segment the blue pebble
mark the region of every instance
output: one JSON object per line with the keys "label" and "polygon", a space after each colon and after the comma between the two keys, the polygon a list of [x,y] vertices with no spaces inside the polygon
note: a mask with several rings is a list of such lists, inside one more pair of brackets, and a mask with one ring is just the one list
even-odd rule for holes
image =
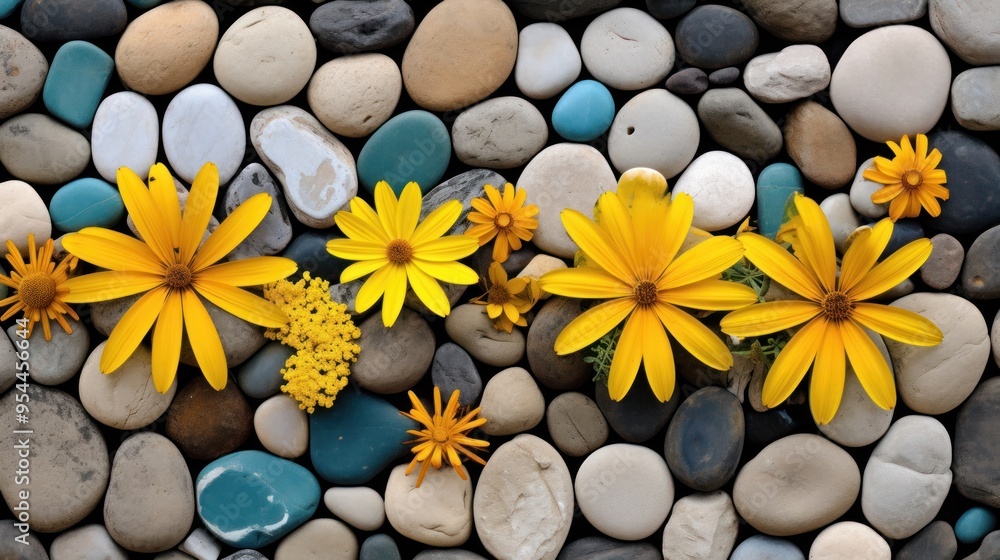
{"label": "blue pebble", "polygon": [[786,163],[775,163],[764,168],[757,179],[758,226],[760,234],[773,239],[784,220],[784,211],[787,200],[795,193],[803,193],[804,189],[802,175],[796,167]]}
{"label": "blue pebble", "polygon": [[53,224],[62,232],[75,232],[86,227],[112,227],[122,219],[125,209],[121,195],[117,189],[104,181],[94,178],[82,178],[69,183],[59,189],[52,197],[49,209]]}
{"label": "blue pebble", "polygon": [[271,544],[307,521],[317,509],[320,497],[320,487],[317,480],[305,467],[262,451],[248,450],[225,455],[209,464],[198,475],[196,483],[197,512],[206,528],[225,544],[237,548],[259,548]]}
{"label": "blue pebble", "polygon": [[805,556],[795,544],[786,540],[764,535],[754,535],[745,540],[734,550],[730,560],[805,560]]}
{"label": "blue pebble", "polygon": [[288,359],[295,354],[295,350],[276,341],[271,341],[241,365],[236,375],[237,381],[242,391],[250,398],[265,399],[277,394],[284,383],[284,379],[281,371]]}
{"label": "blue pebble", "polygon": [[584,80],[574,84],[564,92],[554,107],[552,114],[552,123],[556,132],[565,139],[576,142],[586,142],[596,139],[606,132],[613,122],[615,114],[614,100],[609,90],[602,83],[592,80]]}
{"label": "blue pebble", "polygon": [[997,517],[992,511],[983,507],[973,507],[963,513],[955,524],[954,529],[957,539],[961,542],[967,544],[975,543],[981,540],[985,535],[994,530],[997,525]]}
{"label": "blue pebble", "polygon": [[374,193],[375,184],[385,180],[398,196],[409,181],[417,182],[424,193],[437,185],[447,169],[451,159],[451,143],[447,128],[439,118],[427,111],[412,110],[393,117],[379,128],[369,139],[358,156],[357,169],[360,182],[369,192]]}
{"label": "blue pebble", "polygon": [[923,228],[919,222],[914,219],[901,219],[894,224],[892,233],[883,255],[887,256],[893,253],[909,243],[925,236]]}
{"label": "blue pebble", "polygon": [[23,0],[0,0],[0,19],[6,18],[9,16],[22,4]]}
{"label": "blue pebble", "polygon": [[93,44],[83,41],[71,41],[64,44],[55,54],[44,84],[42,96],[45,107],[54,116],[79,129],[85,128],[91,125],[105,89],[114,70],[114,60],[105,52]]}
{"label": "blue pebble", "polygon": [[324,479],[337,485],[356,485],[366,483],[377,475],[394,460],[408,453],[410,448],[401,443],[413,439],[406,431],[417,427],[416,423],[401,415],[398,409],[387,401],[351,386],[339,392],[332,408],[318,408],[310,417],[310,455],[315,471]]}

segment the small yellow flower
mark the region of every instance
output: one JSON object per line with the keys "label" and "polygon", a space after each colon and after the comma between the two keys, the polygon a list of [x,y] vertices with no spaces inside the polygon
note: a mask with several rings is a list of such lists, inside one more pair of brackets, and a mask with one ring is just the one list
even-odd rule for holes
{"label": "small yellow flower", "polygon": [[457,417],[459,410],[459,389],[453,392],[443,413],[440,388],[434,386],[434,413],[432,417],[412,390],[408,392],[413,408],[409,413],[399,412],[405,416],[425,426],[420,430],[408,430],[407,433],[418,437],[406,443],[417,443],[411,450],[414,455],[404,474],[409,475],[418,463],[422,463],[416,486],[420,486],[430,466],[439,469],[446,460],[464,481],[466,476],[461,465],[462,461],[459,452],[483,466],[487,462],[474,453],[480,449],[488,447],[489,442],[467,437],[470,431],[486,423],[486,418],[477,418],[481,408],[475,408],[460,418]]}
{"label": "small yellow flower", "polygon": [[797,258],[771,240],[753,233],[740,234],[748,259],[772,279],[806,299],[760,303],[731,312],[721,322],[722,332],[739,337],[763,336],[789,329],[804,323],[779,354],[766,377],[763,389],[764,406],[774,407],[786,400],[800,383],[809,367],[813,366],[809,394],[811,410],[817,423],[825,424],[831,421],[839,408],[845,380],[845,352],[866,392],[878,406],[887,409],[895,407],[896,395],[893,376],[878,349],[861,327],[867,328],[898,341],[919,346],[934,346],[942,341],[942,333],[935,324],[915,313],[894,307],[866,302],[899,284],[917,270],[931,254],[931,242],[925,238],[913,241],[876,265],[894,230],[892,220],[884,219],[871,228],[859,232],[845,253],[839,278],[833,237],[829,224],[818,203],[798,194],[794,200],[801,219],[796,229],[800,254]]}
{"label": "small yellow flower", "polygon": [[867,180],[882,184],[886,186],[872,194],[872,202],[878,204],[890,203],[889,216],[893,222],[903,217],[914,218],[918,216],[922,207],[932,216],[940,216],[941,206],[937,199],[949,200],[949,190],[942,185],[947,181],[945,170],[935,168],[941,163],[942,155],[936,148],[927,154],[928,142],[925,134],[917,134],[916,139],[916,152],[911,145],[908,136],[904,134],[900,146],[890,140],[887,144],[896,156],[892,160],[879,156],[874,159],[874,168],[865,169],[863,176]]}
{"label": "small yellow flower", "polygon": [[537,281],[532,278],[515,278],[508,280],[507,273],[499,262],[494,261],[489,267],[486,293],[474,299],[473,303],[485,305],[487,314],[493,322],[495,329],[511,333],[514,325],[524,327],[528,325],[523,315],[529,311],[539,299],[541,295],[541,290]]}
{"label": "small yellow flower", "polygon": [[0,321],[5,321],[19,312],[23,311],[23,316],[28,319],[28,336],[30,336],[35,324],[41,322],[46,341],[51,341],[51,320],[55,320],[65,332],[71,334],[73,330],[63,315],[69,315],[75,320],[80,320],[74,310],[65,303],[65,296],[69,293],[66,285],[69,270],[75,266],[76,258],[68,255],[57,266],[51,262],[55,243],[50,239],[45,242],[41,249],[37,249],[33,233],[28,235],[28,250],[29,262],[25,263],[20,252],[11,240],[7,240],[6,245],[8,252],[6,257],[12,268],[10,277],[0,274],[0,283],[16,290],[14,294],[0,301],[0,307],[12,306],[0,317]]}
{"label": "small yellow flower", "polygon": [[532,217],[538,214],[539,209],[535,204],[524,205],[527,195],[526,191],[507,182],[502,195],[493,185],[485,185],[487,199],[477,198],[472,200],[472,205],[475,210],[469,213],[468,219],[475,224],[467,230],[466,234],[478,238],[480,247],[495,237],[492,259],[501,263],[506,261],[511,251],[520,249],[523,241],[530,241],[539,222]]}
{"label": "small yellow flower", "polygon": [[264,288],[265,297],[276,304],[289,318],[289,323],[277,329],[270,329],[264,333],[268,339],[276,340],[298,351],[286,361],[281,372],[286,382],[280,389],[299,401],[299,407],[311,414],[317,406],[331,408],[339,391],[347,387],[350,364],[355,363],[361,347],[355,342],[361,334],[346,311],[346,305],[331,300],[328,281],[312,277],[308,271],[295,284],[285,279]]}
{"label": "small yellow flower", "polygon": [[477,247],[475,239],[464,235],[443,236],[457,220],[462,210],[461,202],[450,200],[430,213],[422,223],[418,223],[421,209],[422,197],[419,186],[413,182],[407,184],[398,200],[386,181],[380,181],[375,188],[375,210],[358,196],[351,200],[351,210],[338,212],[335,221],[348,238],[329,240],[326,251],[339,258],[357,261],[342,272],[340,282],[349,282],[370,274],[356,295],[357,312],[365,312],[383,297],[382,317],[385,327],[392,327],[402,309],[408,283],[421,301],[435,314],[446,317],[450,312],[450,303],[438,280],[455,284],[468,285],[478,282],[476,271],[456,261],[474,253]]}

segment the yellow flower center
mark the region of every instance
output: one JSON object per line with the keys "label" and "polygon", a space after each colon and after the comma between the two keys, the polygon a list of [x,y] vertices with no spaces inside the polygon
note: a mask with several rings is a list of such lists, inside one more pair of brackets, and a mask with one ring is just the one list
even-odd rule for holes
{"label": "yellow flower center", "polygon": [[511,297],[512,297],[510,292],[506,286],[497,284],[489,287],[487,297],[488,303],[498,305],[502,305],[510,301]]}
{"label": "yellow flower center", "polygon": [[193,275],[191,271],[187,266],[180,264],[173,264],[165,271],[165,282],[169,288],[180,289],[187,287],[191,282],[193,278]]}
{"label": "yellow flower center", "polygon": [[508,213],[504,212],[497,215],[494,221],[497,228],[501,229],[505,229],[509,227],[513,221],[512,216]]}
{"label": "yellow flower center", "polygon": [[922,174],[916,170],[909,170],[903,174],[902,179],[904,187],[911,189],[918,189],[922,184]]}
{"label": "yellow flower center", "polygon": [[55,299],[57,283],[49,275],[41,272],[37,272],[26,275],[19,284],[18,294],[20,301],[30,308],[41,309],[48,307]]}
{"label": "yellow flower center", "polygon": [[434,442],[440,444],[447,443],[450,438],[450,434],[445,428],[441,427],[434,427],[432,434],[432,438]]}
{"label": "yellow flower center", "polygon": [[402,239],[395,239],[388,244],[386,248],[386,255],[389,260],[396,264],[404,264],[410,261],[413,255],[413,249],[408,240]]}
{"label": "yellow flower center", "polygon": [[825,295],[820,305],[827,319],[839,322],[849,318],[853,308],[853,304],[848,296],[841,292],[831,292]]}
{"label": "yellow flower center", "polygon": [[657,302],[657,287],[655,283],[647,281],[642,281],[635,285],[633,296],[636,302],[641,306],[647,306]]}

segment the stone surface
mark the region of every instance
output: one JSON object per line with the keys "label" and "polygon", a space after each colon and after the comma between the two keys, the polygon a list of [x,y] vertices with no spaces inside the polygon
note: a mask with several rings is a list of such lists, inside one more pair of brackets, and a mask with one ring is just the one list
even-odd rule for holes
{"label": "stone surface", "polygon": [[528,24],[519,32],[516,62],[514,72],[515,82],[519,90],[526,96],[533,99],[547,99],[554,96],[574,82],[579,75],[582,67],[581,57],[574,41],[564,28],[557,24],[549,22]]}
{"label": "stone surface", "polygon": [[[410,97],[420,106],[431,111],[446,111],[465,107],[485,98],[498,89],[513,71],[517,54],[518,34],[517,25],[509,8],[501,0],[449,0],[438,4],[422,19],[408,43],[402,61],[403,82]],[[477,48],[469,48],[469,44],[475,44]]]}
{"label": "stone surface", "polygon": [[695,392],[681,403],[668,428],[664,446],[664,453],[671,472],[683,484],[698,491],[714,491],[725,485],[735,474],[743,448],[745,426],[743,412],[738,399],[729,391],[720,387],[705,387]]}
{"label": "stone surface", "polygon": [[103,525],[93,524],[88,524],[61,534],[53,540],[50,550],[50,557],[55,560],[128,560],[128,554],[112,540],[108,532]]}
{"label": "stone surface", "polygon": [[307,25],[295,12],[283,7],[267,6],[249,11],[232,23],[220,39],[213,58],[213,70],[218,83],[232,96],[250,105],[267,106],[279,105],[290,100],[306,86],[315,68],[317,53],[314,39]]}
{"label": "stone surface", "polygon": [[485,101],[470,108],[459,115],[452,127],[452,140],[457,158],[467,165],[487,167],[495,169],[506,169],[523,165],[543,148],[548,138],[548,128],[544,117],[529,101],[516,97],[502,97]]}
{"label": "stone surface", "polygon": [[692,226],[710,231],[717,231],[728,228],[742,221],[751,208],[755,197],[755,188],[752,175],[746,164],[733,154],[722,151],[712,151],[701,155],[692,162],[677,180],[673,188],[674,193],[685,193],[691,196],[694,202],[694,213]]}
{"label": "stone surface", "polygon": [[[846,365],[845,381],[840,405],[834,417],[829,423],[818,426],[820,432],[833,441],[845,447],[863,447],[878,441],[889,428],[894,414],[894,409],[885,410],[874,403],[861,384],[853,367],[848,361]],[[880,352],[892,371],[892,362],[882,337],[876,333],[866,330],[866,332]]]}
{"label": "stone surface", "polygon": [[81,178],[63,186],[53,195],[49,208],[53,224],[62,232],[75,232],[87,227],[112,227],[119,222],[124,215],[125,209],[121,195],[115,188],[101,180],[93,178]]}
{"label": "stone surface", "polygon": [[730,560],[806,560],[804,556],[797,546],[788,541],[764,535],[754,535],[744,541],[734,550]]}
{"label": "stone surface", "polygon": [[607,131],[615,117],[615,106],[613,97],[605,84],[592,80],[583,80],[574,84],[562,94],[552,111],[552,124],[555,131],[565,139],[576,142],[589,142],[598,138]]}
{"label": "stone surface", "polygon": [[997,276],[1000,272],[1000,264],[997,260],[996,256],[1000,242],[1000,225],[987,230],[976,238],[965,256],[965,262],[962,268],[961,281],[963,294],[973,299],[994,299],[1000,296],[1000,280]]}
{"label": "stone surface", "polygon": [[[907,25],[896,25],[876,29],[866,33],[851,43],[835,67],[830,84],[831,99],[837,114],[858,134],[874,142],[897,141],[905,134],[926,133],[937,123],[946,106],[951,82],[951,66],[946,50],[931,33],[923,29]],[[912,95],[919,90],[920,95]]]}
{"label": "stone surface", "polygon": [[655,533],[666,519],[674,500],[674,486],[667,465],[659,454],[645,447],[632,444],[614,444],[597,449],[580,465],[574,484],[577,503],[588,522],[605,535],[622,540],[641,540]]}
{"label": "stone surface", "polygon": [[942,161],[948,161],[948,184],[950,199],[942,207],[942,213],[935,219],[925,215],[920,221],[934,229],[954,235],[977,232],[1000,224],[1000,208],[995,201],[1000,202],[1000,191],[994,187],[1000,179],[1000,155],[988,144],[979,139],[958,130],[947,130],[928,135],[929,149],[938,148],[942,155]]}
{"label": "stone surface", "polygon": [[952,527],[946,521],[935,521],[920,531],[903,545],[899,550],[896,556],[896,560],[949,560],[954,558],[957,551],[957,541]]}
{"label": "stone surface", "polygon": [[965,560],[986,560],[997,557],[1000,553],[1000,531],[994,531],[985,537],[979,549],[971,555],[966,557]]}
{"label": "stone surface", "polygon": [[[216,558],[221,554],[223,546],[219,541],[215,539],[211,533],[203,528],[199,527],[194,530],[183,543],[178,547],[181,554],[185,553],[198,560],[211,560]],[[250,556],[248,560],[259,560],[258,556]],[[242,560],[244,556],[239,556],[240,560]],[[237,552],[234,556],[241,553]]]}
{"label": "stone surface", "polygon": [[[30,428],[35,432],[30,435],[30,523],[33,530],[47,533],[63,531],[85,519],[97,506],[104,495],[110,471],[109,457],[104,437],[77,401],[62,391],[34,384],[30,389]],[[0,466],[13,475],[0,478],[0,493],[11,510],[21,502],[18,492],[26,489],[13,474],[17,471],[18,454],[12,451],[0,455]],[[0,425],[7,434],[24,427],[15,420],[16,395],[21,392],[14,390],[0,397],[0,410],[3,414]]]}
{"label": "stone surface", "polygon": [[226,183],[236,174],[243,159],[246,147],[246,134],[242,116],[235,102],[221,89],[211,84],[203,83],[185,88],[172,99],[164,114],[162,126],[163,148],[174,174],[189,184],[193,182],[198,172],[206,162],[214,162],[218,168],[220,185]]}
{"label": "stone surface", "polygon": [[271,196],[272,203],[262,221],[229,255],[229,260],[235,260],[260,256],[276,255],[286,248],[292,238],[293,233],[287,204],[274,181],[263,165],[255,162],[246,166],[233,180],[226,189],[223,200],[224,209],[227,217],[233,213],[240,204],[259,193],[266,193]]}
{"label": "stone surface", "polygon": [[709,86],[708,76],[704,71],[698,68],[689,67],[678,71],[671,75],[665,82],[665,87],[670,91],[679,95],[696,95],[705,92]]}
{"label": "stone surface", "polygon": [[493,556],[521,560],[552,560],[556,558],[568,534],[574,510],[573,484],[569,471],[560,455],[550,444],[533,435],[521,434],[493,450],[486,466],[482,469],[473,502],[475,529],[485,547]]}
{"label": "stone surface", "polygon": [[615,117],[610,129],[608,141],[608,152],[611,161],[620,174],[634,167],[647,167],[656,170],[669,179],[681,172],[694,158],[700,139],[700,131],[697,117],[688,104],[668,91],[661,89],[651,89],[638,94],[626,103]]}
{"label": "stone surface", "polygon": [[850,188],[850,198],[852,206],[859,214],[873,219],[877,219],[888,215],[888,204],[875,204],[871,199],[872,194],[881,189],[884,185],[867,180],[863,176],[865,170],[873,167],[874,158],[870,158],[859,166]]}
{"label": "stone surface", "polygon": [[616,8],[595,18],[586,28],[581,39],[580,50],[584,66],[595,79],[618,90],[638,90],[647,88],[665,79],[673,66],[675,57],[674,43],[669,32],[658,21],[648,14],[635,8]]}
{"label": "stone surface", "polygon": [[64,183],[78,176],[86,167],[89,162],[91,151],[90,145],[84,136],[50,117],[42,114],[26,113],[12,118],[0,125],[0,162],[12,176],[32,184],[49,185]]}
{"label": "stone surface", "polygon": [[723,88],[707,91],[697,104],[698,117],[713,140],[739,157],[762,163],[772,159],[779,154],[783,146],[782,131],[760,106],[742,90],[737,88]]}
{"label": "stone surface", "polygon": [[384,326],[380,314],[373,315],[360,324],[361,336],[357,341],[361,348],[356,361],[351,367],[351,379],[363,388],[376,393],[385,394],[403,393],[416,385],[429,369],[433,360],[434,334],[427,322],[417,313],[404,308],[391,329]]}
{"label": "stone surface", "polygon": [[785,140],[788,153],[806,178],[812,182],[826,189],[836,189],[842,187],[855,177],[857,149],[851,132],[834,112],[813,101],[806,101],[796,106],[789,115],[784,127]]}
{"label": "stone surface", "polygon": [[114,63],[111,57],[95,45],[84,41],[71,41],[62,45],[54,56],[42,90],[42,99],[47,110],[56,117],[79,130],[90,126],[113,71]]}
{"label": "stone surface", "polygon": [[254,426],[256,435],[266,450],[281,457],[292,459],[304,455],[308,449],[309,439],[309,421],[307,413],[299,407],[298,402],[292,397],[285,395],[275,395],[261,404],[254,413]]}
{"label": "stone surface", "polygon": [[988,67],[986,68],[974,68],[960,73],[954,80],[951,87],[951,106],[952,112],[961,126],[971,130],[1000,130],[1000,112],[997,108],[997,102],[1000,97],[1000,67]]}
{"label": "stone surface", "polygon": [[275,551],[275,560],[355,560],[358,556],[358,544],[356,536],[344,523],[331,519],[321,518],[310,520],[283,539]]}
{"label": "stone surface", "polygon": [[722,491],[707,493],[697,493],[686,496],[677,501],[664,529],[662,549],[665,559],[685,559],[726,560],[735,545],[738,528],[738,520],[731,497]]}
{"label": "stone surface", "polygon": [[681,58],[690,65],[708,70],[712,70],[734,66],[740,66],[754,54],[757,48],[759,39],[757,27],[751,19],[741,12],[729,7],[716,5],[702,5],[691,11],[680,20],[675,33],[678,53]]}
{"label": "stone surface", "polygon": [[696,5],[696,0],[646,0],[646,6],[651,15],[659,19],[668,19],[677,17],[692,9]]}
{"label": "stone surface", "polygon": [[94,164],[101,176],[113,184],[117,183],[117,169],[124,166],[135,171],[141,176],[155,163],[159,145],[159,122],[156,110],[152,103],[143,96],[133,92],[118,92],[107,97],[100,104],[95,115],[91,135],[92,148]]}
{"label": "stone surface", "polygon": [[534,379],[528,371],[519,367],[512,367],[501,371],[492,377],[485,387],[480,405],[482,409],[480,415],[488,421],[480,428],[487,434],[497,436],[507,436],[529,430],[540,423],[545,413],[545,400]]}
{"label": "stone surface", "polygon": [[[312,111],[324,126],[336,134],[353,138],[359,138],[371,134],[390,118],[399,100],[402,90],[402,79],[399,68],[393,60],[384,54],[370,53],[345,56],[329,61],[316,71],[310,81],[307,92],[307,100]],[[324,6],[334,6],[344,4],[367,6],[383,2],[364,2],[353,0],[341,0]]]}
{"label": "stone surface", "polygon": [[472,304],[465,304],[454,308],[445,320],[445,329],[452,341],[459,345],[474,358],[488,365],[503,367],[514,365],[525,355],[525,336],[520,330],[515,329],[510,333],[499,331],[494,327],[485,312],[483,306]]}
{"label": "stone surface", "polygon": [[840,17],[849,27],[860,28],[908,22],[921,18],[927,13],[928,0],[841,0],[839,7]]}
{"label": "stone surface", "polygon": [[264,399],[276,394],[284,383],[284,379],[280,371],[289,357],[295,353],[294,349],[283,345],[278,342],[268,342],[264,347],[244,363],[236,373],[236,378],[240,388],[246,396],[258,399]]}
{"label": "stone surface", "polygon": [[326,49],[346,54],[387,49],[404,41],[413,31],[415,24],[413,9],[404,0],[380,0],[376,1],[342,0],[323,4],[314,11],[309,20],[309,28],[316,37],[319,44]]}
{"label": "stone surface", "polygon": [[212,460],[238,449],[247,439],[252,431],[252,412],[246,400],[235,383],[228,383],[223,391],[215,391],[202,376],[198,376],[180,389],[167,412],[166,433],[178,446],[187,458],[198,460]]}
{"label": "stone surface", "polygon": [[108,426],[121,430],[135,430],[151,424],[165,413],[175,396],[177,386],[176,379],[165,393],[158,393],[153,385],[151,355],[149,349],[140,344],[126,362],[112,373],[102,374],[98,365],[107,341],[99,343],[83,366],[79,382],[79,397],[83,406],[94,419]]}
{"label": "stone surface", "polygon": [[584,360],[584,352],[576,352],[560,356],[553,349],[556,338],[563,328],[583,312],[581,299],[554,297],[541,306],[531,324],[527,334],[527,357],[530,368],[539,383],[549,388],[557,390],[565,390],[579,387],[591,379],[593,375],[592,367]]}
{"label": "stone surface", "polygon": [[307,226],[315,228],[328,228],[335,224],[334,215],[357,194],[358,180],[354,157],[349,150],[308,112],[293,106],[281,106],[263,110],[254,117],[250,130],[252,144],[266,165],[282,184],[287,202],[297,220]]}
{"label": "stone surface", "polygon": [[822,43],[831,37],[835,30],[838,17],[838,9],[836,0],[747,0],[743,5],[755,22],[776,37],[792,42],[813,43]]}
{"label": "stone surface", "polygon": [[426,111],[415,110],[402,113],[390,119],[371,136],[358,155],[357,168],[359,182],[372,194],[378,181],[386,181],[399,196],[408,182],[417,182],[425,193],[442,178],[450,162],[451,144],[447,128],[438,117]]}
{"label": "stone surface", "polygon": [[392,527],[405,537],[426,545],[442,547],[462,546],[468,539],[473,529],[472,485],[466,473],[463,480],[450,465],[445,465],[440,469],[429,469],[419,488],[415,487],[418,477],[416,471],[409,476],[404,474],[408,466],[398,465],[390,472],[385,492],[385,515]]}
{"label": "stone surface", "polygon": [[38,539],[37,535],[29,530],[27,524],[22,524],[13,519],[0,522],[0,556],[18,560],[50,560],[45,548]]}
{"label": "stone surface", "polygon": [[7,27],[0,26],[0,53],[3,53],[3,72],[0,72],[0,118],[6,118],[19,113],[33,104],[41,94],[49,66],[48,62],[42,52],[22,35],[16,31]]}
{"label": "stone surface", "polygon": [[1000,380],[991,377],[979,386],[959,412],[955,427],[953,467],[955,486],[961,495],[993,507],[1000,507],[1000,475],[997,470],[1000,459],[995,442],[991,435],[1000,425]]}
{"label": "stone surface", "polygon": [[974,390],[982,375],[990,356],[990,344],[985,320],[980,312],[971,302],[955,295],[939,293],[915,293],[894,301],[893,306],[915,312],[935,323],[944,335],[943,341],[936,346],[924,347],[913,346],[886,339],[886,345],[893,360],[898,394],[904,403],[915,412],[935,415],[945,413],[959,406]]}
{"label": "stone surface", "polygon": [[833,524],[822,531],[813,542],[809,551],[809,558],[836,560],[845,560],[861,558],[873,560],[890,560],[891,554],[889,545],[881,536],[868,526],[852,521],[846,521]]}
{"label": "stone surface", "polygon": [[[329,240],[343,237],[339,231],[329,229],[324,231],[305,231],[294,238],[281,255],[296,262],[300,266],[292,278],[298,278],[307,271],[315,278],[329,279],[332,285],[336,283],[344,270],[351,262],[332,256],[326,249],[326,245]],[[336,297],[334,301],[340,301]]]}
{"label": "stone surface", "polygon": [[359,560],[401,560],[401,556],[395,541],[388,534],[376,534],[366,539],[362,545],[359,556]]}
{"label": "stone surface", "polygon": [[988,509],[979,506],[968,509],[964,512],[955,523],[954,533],[958,541],[967,544],[973,544],[978,542],[996,527],[997,523],[996,515]]}
{"label": "stone surface", "polygon": [[626,558],[633,560],[662,560],[662,555],[658,549],[648,542],[634,543],[620,541],[600,536],[589,536],[575,541],[566,545],[559,554],[557,560],[615,560]]}
{"label": "stone surface", "polygon": [[81,3],[70,0],[37,0],[24,3],[20,15],[22,33],[34,42],[96,39],[118,34],[125,28],[126,18],[126,9],[123,0],[97,0],[93,2]]}
{"label": "stone surface", "polygon": [[721,86],[730,85],[740,78],[740,69],[736,67],[728,67],[713,71],[708,77],[711,85]]}
{"label": "stone surface", "polygon": [[823,527],[847,512],[855,501],[860,490],[861,476],[857,465],[848,453],[836,445],[817,435],[800,433],[782,438],[767,446],[755,457],[743,466],[737,476],[733,491],[733,500],[740,516],[758,530],[776,536],[796,535]]}
{"label": "stone surface", "polygon": [[555,0],[512,0],[510,2],[519,13],[530,18],[547,21],[561,21],[593,14],[605,11],[619,4],[621,0],[581,0],[570,3],[562,2]]}
{"label": "stone surface", "polygon": [[566,455],[574,457],[582,457],[600,448],[607,440],[609,434],[608,425],[596,403],[585,395],[575,392],[565,392],[556,397],[550,402],[545,415],[548,431],[555,446]]}
{"label": "stone surface", "polygon": [[743,83],[751,95],[758,100],[767,103],[784,103],[808,97],[826,88],[829,84],[831,76],[830,63],[822,49],[813,45],[793,45],[783,49],[779,52],[766,54],[755,57],[748,63],[744,72]]}
{"label": "stone surface", "polygon": [[852,206],[849,195],[845,193],[837,193],[827,197],[820,202],[820,207],[829,222],[837,251],[843,254],[846,248],[846,242],[849,236],[862,225]]}
{"label": "stone surface", "polygon": [[5,336],[0,336],[0,357],[3,361],[0,364],[0,393],[6,392],[10,388],[18,381],[17,374],[18,372],[17,367],[18,361],[16,357],[17,351],[12,341],[17,339],[9,339]]}
{"label": "stone surface", "polygon": [[165,437],[149,432],[135,434],[124,441],[116,452],[104,505],[104,519],[109,533],[116,542],[128,550],[138,552],[160,552],[177,545],[186,537],[194,516],[194,487],[186,462],[178,449]]}
{"label": "stone surface", "polygon": [[382,496],[374,489],[367,487],[360,486],[358,487],[332,487],[325,492],[323,500],[325,505],[333,514],[354,527],[363,531],[374,531],[379,529],[385,521],[385,508]]}
{"label": "stone surface", "polygon": [[757,220],[760,234],[773,239],[784,220],[784,210],[789,198],[795,194],[805,192],[801,173],[792,165],[785,163],[775,163],[764,168],[758,176],[756,188],[756,195],[758,210]]}
{"label": "stone surface", "polygon": [[[69,335],[58,325],[53,322],[51,329],[51,341],[46,340],[41,325],[36,325],[28,341],[30,345],[31,382],[47,385],[59,385],[72,379],[78,372],[86,359],[90,343],[90,337],[84,324],[69,317],[65,317],[73,332]],[[17,333],[18,327],[15,323],[6,330],[11,341],[19,340]]]}
{"label": "stone surface", "polygon": [[462,406],[471,406],[478,401],[483,388],[483,383],[477,368],[469,354],[458,345],[451,342],[445,342],[435,351],[431,367],[431,376],[434,386],[440,387],[443,396],[449,395],[456,390],[460,391],[459,401]]}
{"label": "stone surface", "polygon": [[933,249],[931,255],[920,269],[921,280],[930,287],[939,290],[944,290],[951,286],[957,279],[961,271],[965,256],[964,248],[959,241],[949,234],[941,233],[931,238]]}
{"label": "stone surface", "polygon": [[637,382],[620,402],[611,400],[607,386],[599,382],[595,389],[595,400],[614,432],[628,442],[639,443],[649,440],[666,426],[679,405],[681,398],[680,391],[676,391],[666,403],[660,402],[646,383]]}
{"label": "stone surface", "polygon": [[929,5],[929,13],[931,26],[937,36],[965,61],[974,65],[1000,64],[1000,41],[997,36],[1000,23],[992,3],[987,0],[962,1],[956,0],[930,0]]}

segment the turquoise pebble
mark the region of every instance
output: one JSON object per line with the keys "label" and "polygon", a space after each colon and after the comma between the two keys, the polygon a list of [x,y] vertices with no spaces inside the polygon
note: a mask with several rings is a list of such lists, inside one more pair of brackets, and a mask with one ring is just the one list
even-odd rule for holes
{"label": "turquoise pebble", "polygon": [[137,8],[144,9],[148,9],[157,6],[165,0],[127,0],[128,3]]}
{"label": "turquoise pebble", "polygon": [[71,41],[64,44],[55,54],[44,84],[42,96],[45,107],[54,116],[77,128],[85,128],[91,125],[105,89],[108,84],[114,68],[113,58],[93,44],[83,41]]}
{"label": "turquoise pebble", "polygon": [[53,224],[62,232],[75,232],[86,227],[112,227],[122,219],[125,209],[121,195],[117,189],[104,181],[94,178],[83,178],[71,182],[62,187],[53,195],[49,209]]}
{"label": "turquoise pebble", "polygon": [[556,104],[552,113],[552,123],[556,132],[565,139],[576,142],[586,142],[596,139],[606,132],[613,122],[615,114],[614,100],[609,90],[602,83],[592,80],[583,80],[573,85],[565,91]]}
{"label": "turquoise pebble", "polygon": [[331,285],[340,283],[340,274],[351,262],[333,256],[326,249],[327,240],[344,237],[338,233],[331,231],[324,232],[305,232],[296,237],[285,249],[283,256],[295,261],[299,268],[291,280],[297,280],[306,271],[310,272],[311,276],[321,278],[329,281]]}
{"label": "turquoise pebble", "polygon": [[196,483],[197,512],[206,528],[225,544],[238,548],[259,548],[271,544],[307,521],[317,509],[320,497],[320,487],[317,480],[305,467],[262,451],[248,450],[225,455],[209,464],[198,475]]}
{"label": "turquoise pebble", "polygon": [[979,541],[997,526],[997,519],[995,514],[990,510],[983,507],[973,507],[963,513],[955,524],[954,529],[956,537],[960,542],[968,544],[975,543]]}
{"label": "turquoise pebble", "polygon": [[437,185],[447,169],[451,155],[451,143],[447,128],[439,118],[426,111],[412,110],[393,117],[379,128],[369,139],[358,156],[357,165],[359,180],[369,192],[374,193],[375,184],[384,179],[398,196],[407,183],[413,181],[418,183],[424,193]]}
{"label": "turquoise pebble", "polygon": [[295,354],[295,350],[276,341],[268,343],[240,366],[236,376],[239,386],[246,395],[252,398],[265,399],[278,393],[284,381],[281,371],[288,359]]}
{"label": "turquoise pebble", "polygon": [[22,4],[23,0],[0,0],[0,19],[6,18],[9,16]]}
{"label": "turquoise pebble", "polygon": [[401,443],[413,439],[406,431],[410,429],[416,429],[416,424],[400,414],[398,409],[386,400],[362,391],[349,385],[337,395],[334,405],[330,408],[318,408],[310,417],[309,443],[311,460],[316,471],[323,479],[337,485],[354,485],[366,483],[378,474],[393,461],[409,452],[409,448]]}
{"label": "turquoise pebble", "polygon": [[784,210],[788,198],[795,193],[803,193],[804,189],[802,176],[798,169],[788,163],[776,163],[768,166],[760,172],[757,182],[758,226],[760,234],[773,239],[784,220]]}

